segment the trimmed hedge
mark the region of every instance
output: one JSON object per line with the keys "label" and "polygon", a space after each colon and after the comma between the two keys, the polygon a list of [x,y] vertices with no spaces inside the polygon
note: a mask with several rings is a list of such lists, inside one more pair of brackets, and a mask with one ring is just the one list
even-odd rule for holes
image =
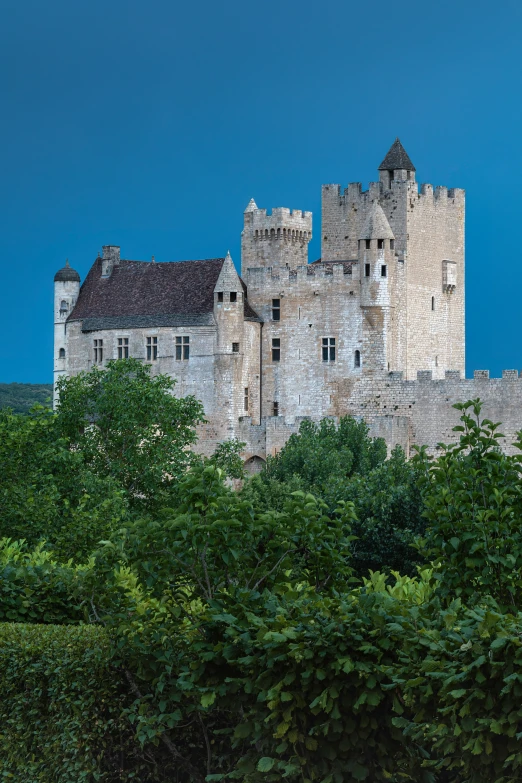
{"label": "trimmed hedge", "polygon": [[28,783],[80,783],[84,781],[131,780],[124,770],[133,751],[132,735],[121,717],[124,708],[120,676],[116,676],[111,664],[113,653],[110,637],[103,628],[96,626],[53,626],[0,623],[0,780]]}

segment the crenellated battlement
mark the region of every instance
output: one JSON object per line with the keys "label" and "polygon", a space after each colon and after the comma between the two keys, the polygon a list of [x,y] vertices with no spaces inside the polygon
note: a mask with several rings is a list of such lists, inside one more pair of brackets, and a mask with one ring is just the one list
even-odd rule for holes
{"label": "crenellated battlement", "polygon": [[259,288],[269,288],[274,281],[281,283],[309,283],[311,287],[316,287],[320,281],[335,281],[336,285],[341,284],[350,287],[359,280],[357,269],[359,261],[355,261],[323,264],[312,264],[300,265],[293,269],[286,266],[282,267],[250,267],[243,271],[243,278],[249,290]]}
{"label": "crenellated battlement", "polygon": [[255,240],[284,240],[309,242],[312,237],[312,213],[308,211],[294,210],[283,207],[273,208],[270,213],[265,209],[256,209],[245,212],[244,219],[245,231],[248,231]]}

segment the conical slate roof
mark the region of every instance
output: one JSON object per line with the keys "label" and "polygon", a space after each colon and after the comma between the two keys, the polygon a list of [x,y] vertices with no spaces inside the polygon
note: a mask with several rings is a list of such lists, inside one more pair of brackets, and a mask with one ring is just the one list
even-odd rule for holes
{"label": "conical slate roof", "polygon": [[384,159],[379,167],[379,170],[396,170],[401,169],[410,171],[414,171],[416,170],[398,137],[397,137]]}
{"label": "conical slate roof", "polygon": [[363,228],[358,239],[394,239],[394,235],[387,219],[381,207],[377,202],[373,202]]}
{"label": "conical slate roof", "polygon": [[254,199],[252,198],[251,198],[245,210],[245,213],[254,211],[258,209],[257,205]]}
{"label": "conical slate roof", "polygon": [[64,267],[57,271],[54,277],[54,283],[59,281],[64,282],[70,281],[75,282],[80,282],[80,276],[78,272],[70,267],[68,258]]}

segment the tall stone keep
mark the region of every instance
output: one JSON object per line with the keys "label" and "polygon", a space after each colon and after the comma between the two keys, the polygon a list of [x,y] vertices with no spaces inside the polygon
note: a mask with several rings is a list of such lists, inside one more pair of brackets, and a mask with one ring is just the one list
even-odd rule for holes
{"label": "tall stone keep", "polygon": [[[322,262],[336,262],[358,259],[360,252],[359,242],[362,229],[374,204],[379,204],[393,233],[393,262],[387,269],[395,281],[391,291],[390,310],[393,346],[389,361],[389,371],[403,371],[406,379],[414,379],[418,370],[427,369],[432,371],[434,379],[443,379],[446,370],[458,370],[464,375],[465,354],[464,341],[464,252],[465,194],[463,190],[416,183],[415,168],[400,141],[396,139],[379,167],[379,181],[370,183],[368,191],[362,191],[361,183],[351,183],[343,191],[339,185],[324,185],[322,191]],[[388,360],[382,369],[388,369]]]}
{"label": "tall stone keep", "polygon": [[56,396],[56,384],[59,377],[67,374],[68,365],[67,346],[67,318],[71,313],[78,298],[80,287],[80,276],[78,272],[71,268],[67,259],[65,266],[56,273],[54,279],[54,388]]}

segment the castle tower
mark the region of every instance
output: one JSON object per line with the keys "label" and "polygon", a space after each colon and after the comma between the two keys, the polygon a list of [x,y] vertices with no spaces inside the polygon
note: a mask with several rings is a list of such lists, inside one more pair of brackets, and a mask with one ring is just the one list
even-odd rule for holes
{"label": "castle tower", "polygon": [[267,215],[267,210],[258,208],[255,201],[251,199],[244,213],[244,228],[242,232],[242,253],[241,274],[245,279],[247,269],[255,267],[286,267],[293,269],[308,263],[308,244],[312,237],[312,213],[284,208],[273,208],[271,215]]}
{"label": "castle tower", "polygon": [[[358,258],[362,264],[358,242],[375,203],[379,204],[393,234],[393,252],[388,265],[389,275],[391,334],[385,337],[392,342],[387,349],[385,367],[403,372],[405,378],[415,380],[418,371],[431,370],[434,378],[444,379],[446,370],[458,370],[463,376],[465,371],[464,318],[464,248],[465,192],[460,189],[417,184],[415,167],[398,137],[391,146],[379,167],[379,182],[369,182],[369,189],[364,191],[359,183],[351,183],[342,191],[340,185],[324,185],[322,191],[322,262],[339,262]],[[367,292],[374,291],[372,283],[367,283]]]}
{"label": "castle tower", "polygon": [[54,400],[56,404],[56,384],[59,377],[67,373],[67,366],[68,362],[67,349],[66,321],[78,298],[80,287],[80,276],[77,271],[71,268],[67,259],[65,266],[56,273],[54,279]]}
{"label": "castle tower", "polygon": [[241,342],[244,314],[244,294],[243,285],[235,267],[229,252],[228,251],[214,289],[214,316],[217,326],[217,353],[232,354],[232,346]]}
{"label": "castle tower", "polygon": [[393,313],[395,304],[396,274],[395,265],[395,237],[388,221],[379,203],[375,201],[371,205],[364,225],[359,235],[358,250],[361,290],[360,302],[362,313],[363,372],[386,372],[395,369],[395,342]]}

